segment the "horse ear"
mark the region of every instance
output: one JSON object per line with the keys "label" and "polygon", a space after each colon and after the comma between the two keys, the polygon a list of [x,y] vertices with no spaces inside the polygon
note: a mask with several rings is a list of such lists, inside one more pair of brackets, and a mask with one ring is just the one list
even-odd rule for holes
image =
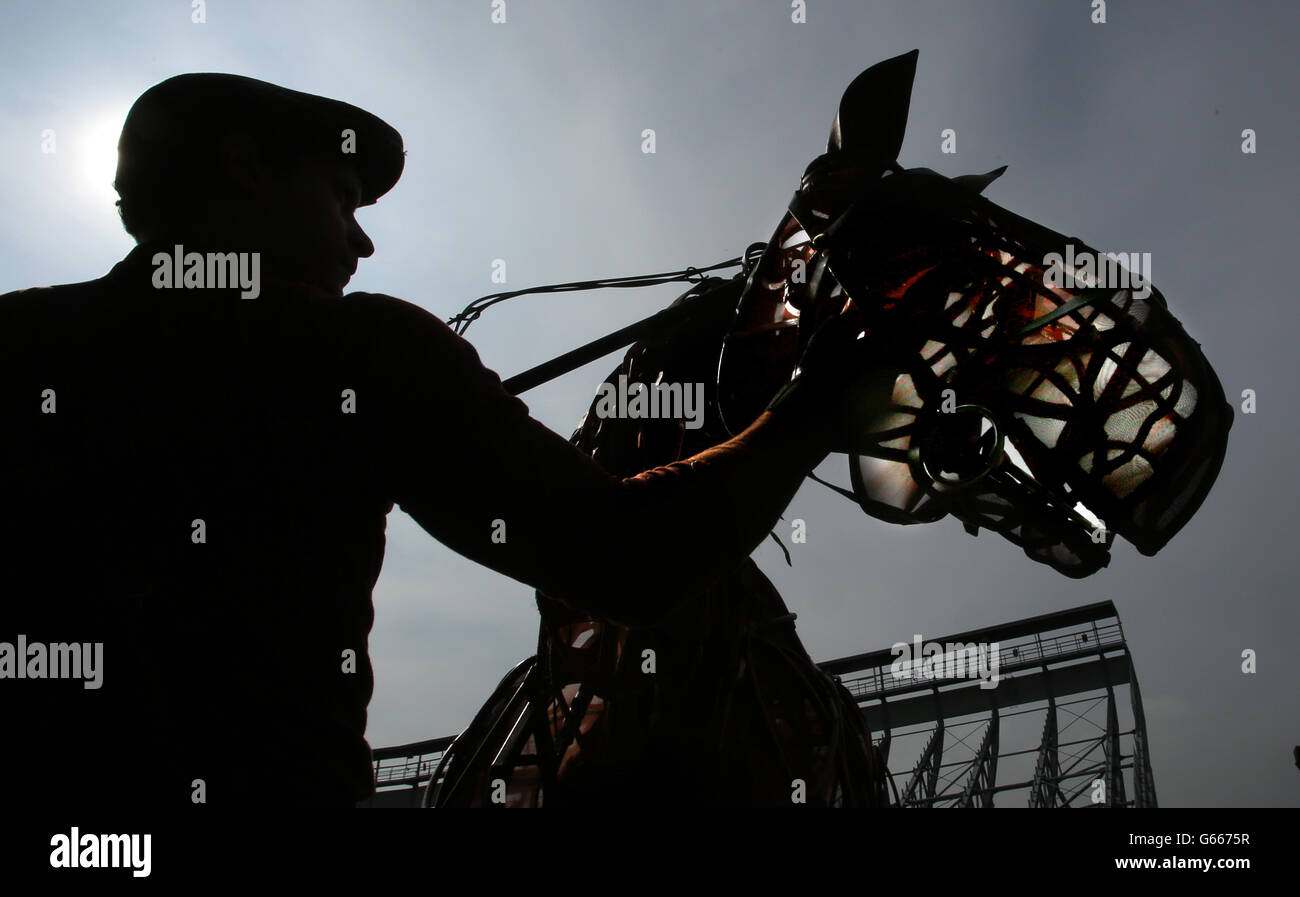
{"label": "horse ear", "polygon": [[896,160],[901,150],[909,112],[911,95],[919,50],[915,50],[873,65],[855,78],[844,92],[828,139],[828,152],[844,151],[882,167]]}
{"label": "horse ear", "polygon": [[958,184],[977,193],[982,193],[985,188],[1004,173],[1008,167],[1005,165],[981,175],[964,175],[952,178],[953,182]]}

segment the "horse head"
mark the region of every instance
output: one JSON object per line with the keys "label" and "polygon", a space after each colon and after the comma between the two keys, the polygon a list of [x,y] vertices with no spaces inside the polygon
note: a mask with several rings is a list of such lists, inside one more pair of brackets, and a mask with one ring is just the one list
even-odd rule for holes
{"label": "horse head", "polygon": [[748,283],[721,355],[718,388],[721,416],[732,433],[744,428],[792,375],[810,334],[829,316],[852,313],[862,324],[861,352],[887,382],[888,408],[861,406],[849,462],[854,497],[869,515],[898,524],[930,523],[951,514],[973,533],[988,527],[1024,549],[1028,556],[1074,578],[1105,567],[1116,533],[1149,556],[1160,550],[1197,510],[1218,475],[1232,414],[1212,367],[1137,265],[1088,246],[998,207],[979,194],[1006,170],[949,178],[925,168],[903,169],[898,162],[917,58],[914,52],[875,65],[854,79],[841,100],[825,153],[811,163]]}

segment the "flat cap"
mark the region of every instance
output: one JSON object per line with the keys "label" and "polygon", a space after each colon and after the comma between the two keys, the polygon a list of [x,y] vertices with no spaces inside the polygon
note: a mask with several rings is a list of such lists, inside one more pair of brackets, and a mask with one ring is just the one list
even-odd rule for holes
{"label": "flat cap", "polygon": [[[362,185],[362,204],[371,204],[395,185],[405,164],[401,134],[377,116],[344,102],[297,91],[248,77],[222,73],[189,73],[172,77],[148,89],[139,97],[127,115],[118,146],[117,184],[129,186],[150,178],[152,172],[170,168],[162,162],[214,147],[222,136],[238,131],[250,133],[272,151],[340,152],[341,158],[356,166]],[[345,128],[355,132],[355,152],[342,153]]]}

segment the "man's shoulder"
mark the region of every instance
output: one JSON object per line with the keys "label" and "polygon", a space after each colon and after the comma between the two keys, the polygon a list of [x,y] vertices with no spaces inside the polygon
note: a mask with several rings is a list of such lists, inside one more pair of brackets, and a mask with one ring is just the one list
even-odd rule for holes
{"label": "man's shoulder", "polygon": [[[324,295],[313,290],[303,292],[314,300],[312,304],[318,307],[368,316],[400,326],[450,333],[450,329],[441,319],[416,303],[387,294],[368,292],[352,292],[341,297]],[[27,287],[0,294],[0,312],[16,313],[46,310],[121,293],[130,293],[132,285],[114,278],[111,273],[101,277],[79,282]]]}
{"label": "man's shoulder", "polygon": [[25,310],[86,296],[105,289],[106,276],[95,279],[80,282],[22,288],[0,295],[0,310],[9,311]]}
{"label": "man's shoulder", "polygon": [[354,292],[343,295],[342,303],[351,304],[361,311],[392,322],[396,324],[429,329],[451,333],[450,329],[440,318],[416,303],[387,294],[368,292]]}
{"label": "man's shoulder", "polygon": [[97,310],[102,309],[105,304],[102,300],[107,291],[106,277],[81,282],[29,287],[0,294],[0,338],[11,352],[14,345],[29,345],[34,340],[43,340],[73,329],[97,326],[98,322]]}
{"label": "man's shoulder", "polygon": [[[339,296],[284,285],[268,290],[261,298],[238,301],[252,314],[245,321],[270,330],[314,334],[326,343],[354,352],[368,348],[391,362],[436,358],[448,364],[473,349],[440,318],[417,303],[384,293],[354,292]],[[192,309],[197,320],[212,320],[202,312],[203,302],[186,302],[187,296],[145,297],[141,293],[152,293],[111,274],[93,280],[20,289],[0,295],[0,336],[7,332],[13,339],[27,341],[42,334],[67,336],[85,331],[95,331],[112,324],[127,311],[137,323],[162,314],[171,319],[177,311],[186,319],[185,307]]]}
{"label": "man's shoulder", "polygon": [[432,348],[451,351],[457,354],[473,348],[440,318],[425,308],[411,301],[383,293],[355,292],[334,300],[337,308],[345,309],[343,317],[353,317],[352,323],[361,329],[382,333],[386,343],[395,346],[404,346],[420,355]]}
{"label": "man's shoulder", "polygon": [[439,382],[454,382],[458,384],[457,394],[464,400],[481,408],[487,401],[510,397],[513,411],[527,412],[527,405],[504,390],[501,378],[484,364],[476,348],[442,319],[415,303],[386,294],[357,292],[343,296],[343,304],[352,302],[364,314],[382,323],[370,331],[381,335],[374,345],[384,361],[410,374],[414,381],[430,383],[429,376],[439,378]]}

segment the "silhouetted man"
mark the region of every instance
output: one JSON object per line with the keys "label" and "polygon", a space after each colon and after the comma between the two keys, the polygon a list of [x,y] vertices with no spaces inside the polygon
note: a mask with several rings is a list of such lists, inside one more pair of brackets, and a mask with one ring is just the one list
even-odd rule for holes
{"label": "silhouetted man", "polygon": [[[375,250],[353,215],[392,188],[403,168],[402,138],[384,122],[353,106],[230,75],[182,75],[148,90],[123,125],[117,180],[122,221],[139,245],[105,277],[84,283],[21,291],[0,297],[0,690],[5,710],[1,782],[5,798],[41,801],[234,805],[276,801],[351,806],[373,788],[364,722],[373,684],[367,649],[387,514],[396,503],[433,536],[471,559],[595,614],[633,625],[663,615],[662,594],[685,593],[733,570],[769,531],[808,471],[826,455],[834,436],[825,408],[839,401],[833,382],[793,389],[739,437],[691,459],[620,481],[529,415],[463,339],[415,304],[383,295],[342,292],[358,262]],[[657,562],[624,569],[628,545]],[[618,577],[617,592],[591,587]]]}

